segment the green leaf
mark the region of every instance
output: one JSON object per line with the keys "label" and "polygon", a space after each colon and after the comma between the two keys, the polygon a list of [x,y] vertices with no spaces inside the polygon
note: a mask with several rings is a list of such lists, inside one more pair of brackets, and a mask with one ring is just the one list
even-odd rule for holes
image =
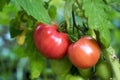
{"label": "green leaf", "polygon": [[111,8],[117,9],[115,10],[120,11],[120,0],[106,0],[107,3],[111,6],[113,7]]}
{"label": "green leaf", "polygon": [[[16,48],[15,46],[15,51],[14,51],[17,56],[21,58],[26,57],[28,57],[29,61],[30,68],[31,76],[32,79],[37,78],[39,77],[41,73],[44,69],[46,65],[45,60],[45,58],[44,57],[39,54],[41,53],[39,53],[34,49],[32,49],[32,51],[29,49],[24,50],[22,47],[18,47]],[[33,47],[32,45],[31,47]],[[29,46],[30,46],[30,45],[29,44]]]}
{"label": "green leaf", "polygon": [[[13,3],[12,2],[10,3],[9,4],[4,6],[4,7],[0,13],[0,24],[8,25],[11,19],[12,18],[16,15],[18,11],[17,6]],[[1,1],[2,1],[3,0],[1,0]],[[0,2],[0,4],[1,4],[1,3]]]}
{"label": "green leaf", "polygon": [[38,78],[45,67],[46,66],[46,62],[44,61],[46,61],[44,57],[41,55],[40,54],[37,50],[34,43],[33,36],[33,31],[31,32],[27,32],[26,37],[25,44],[21,47],[16,48],[15,46],[15,52],[17,56],[22,57],[28,57],[29,59],[30,69],[31,73],[31,77],[32,79],[37,78]]}
{"label": "green leaf", "polygon": [[111,7],[108,7],[105,9],[108,15],[111,20],[116,19],[118,19],[119,21],[120,17],[120,12],[116,11],[115,9]]}
{"label": "green leaf", "polygon": [[30,60],[30,64],[31,76],[32,79],[37,78],[39,77],[41,72],[42,72],[46,65],[45,64],[45,60],[41,55],[40,57],[39,53],[31,53],[34,55],[29,56]]}
{"label": "green leaf", "polygon": [[110,40],[111,42],[110,35],[110,31],[108,29],[104,28],[103,28],[101,32],[100,31],[98,37],[99,35],[99,40],[101,44],[102,47],[105,48],[109,47],[110,45]]}
{"label": "green leaf", "polygon": [[14,19],[11,19],[10,24],[10,34],[12,38],[13,38],[20,35],[21,32],[29,30],[33,30],[34,26],[36,22],[36,20],[32,17],[27,15],[27,13],[23,10],[22,10],[18,12]]}
{"label": "green leaf", "polygon": [[39,21],[49,24],[51,23],[51,20],[46,10],[43,5],[44,5],[43,1],[41,0],[16,0],[16,1],[18,4],[19,5],[27,12],[27,14],[32,16]]}
{"label": "green leaf", "polygon": [[83,5],[83,9],[85,10],[85,14],[88,19],[88,22],[89,28],[95,30],[99,32],[99,36],[98,36],[100,40],[100,43],[104,45],[102,46],[106,48],[109,47],[110,43],[110,35],[109,28],[110,30],[113,26],[109,19],[108,15],[105,11],[106,6],[107,7],[104,3],[103,1],[99,0],[91,0],[93,1],[89,0],[84,0]]}
{"label": "green leaf", "polygon": [[55,19],[55,18],[57,15],[57,10],[55,6],[51,5],[49,9],[48,10],[49,16],[50,14],[51,19]]}
{"label": "green leaf", "polygon": [[20,32],[21,34],[23,30],[20,30],[20,26],[19,28],[20,24],[20,22],[15,19],[12,19],[10,23],[10,34],[11,38],[13,38],[20,34]]}
{"label": "green leaf", "polygon": [[[40,56],[40,54],[36,48],[34,42],[33,37],[33,33],[35,32],[31,31],[33,32],[29,32],[26,36],[26,45],[25,43],[26,46],[24,50],[27,54],[30,60],[30,64],[31,76],[32,79],[36,78],[40,76],[40,74],[45,67],[46,66],[45,59],[41,54]],[[26,55],[26,54],[25,53],[25,55]]]}
{"label": "green leaf", "polygon": [[6,3],[9,3],[10,0],[0,0],[0,10],[1,12]]}
{"label": "green leaf", "polygon": [[106,7],[104,3],[100,0],[90,1],[92,0],[84,0],[83,10],[84,9],[85,10],[85,14],[87,18],[88,16],[88,23],[90,28],[92,29],[99,30],[100,27],[104,27],[108,28],[112,26],[110,23],[110,20],[109,22],[108,17],[104,10],[105,6]]}
{"label": "green leaf", "polygon": [[66,0],[64,12],[65,19],[67,24],[67,28],[69,29],[70,25],[69,20],[72,16],[72,5],[73,5],[75,1],[73,0]]}

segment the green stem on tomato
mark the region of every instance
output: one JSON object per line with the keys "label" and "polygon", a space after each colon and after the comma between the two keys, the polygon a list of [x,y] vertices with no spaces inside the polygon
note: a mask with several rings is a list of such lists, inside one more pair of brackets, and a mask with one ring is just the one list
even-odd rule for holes
{"label": "green stem on tomato", "polygon": [[106,59],[109,63],[112,68],[113,72],[114,75],[112,80],[120,80],[120,71],[119,60],[116,55],[114,49],[111,47],[107,48],[109,49],[104,50],[104,55]]}

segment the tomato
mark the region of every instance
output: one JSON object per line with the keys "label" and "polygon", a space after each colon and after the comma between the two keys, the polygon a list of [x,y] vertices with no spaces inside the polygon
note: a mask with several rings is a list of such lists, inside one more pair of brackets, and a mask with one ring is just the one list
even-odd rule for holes
{"label": "tomato", "polygon": [[68,74],[65,78],[65,80],[85,80],[83,77],[75,75]]}
{"label": "tomato", "polygon": [[99,63],[98,63],[95,68],[96,70],[95,75],[101,79],[102,80],[110,80],[110,77],[111,79],[113,74],[111,73],[113,73],[111,68],[109,64],[107,63],[109,62],[103,61]]}
{"label": "tomato", "polygon": [[46,57],[50,59],[59,59],[65,56],[69,45],[69,39],[67,35],[67,34],[57,31],[57,25],[55,23],[51,25],[47,25],[43,23],[40,23],[36,28],[34,32],[34,41],[37,48],[40,53]]}
{"label": "tomato", "polygon": [[83,36],[85,37],[82,37],[76,42],[70,45],[68,51],[68,55],[70,60],[75,66],[79,68],[84,69],[90,68],[96,64],[99,59],[100,55],[100,48],[96,41],[96,40],[91,37],[87,36]]}
{"label": "tomato", "polygon": [[[50,60],[50,64],[51,68],[54,72],[56,74],[60,76],[65,76],[69,73],[72,66],[71,62],[69,61],[68,57],[65,57],[59,60]],[[59,70],[58,68],[59,66]]]}
{"label": "tomato", "polygon": [[85,78],[86,79],[90,78],[91,76],[92,78],[93,72],[92,68],[87,68],[89,69],[78,69],[81,76]]}

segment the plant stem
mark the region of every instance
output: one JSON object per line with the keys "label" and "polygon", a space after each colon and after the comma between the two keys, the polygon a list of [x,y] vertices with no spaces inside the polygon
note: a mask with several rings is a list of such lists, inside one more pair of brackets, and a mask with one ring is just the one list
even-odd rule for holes
{"label": "plant stem", "polygon": [[80,0],[75,0],[77,4],[79,9],[81,9],[81,5],[80,2],[81,4]]}
{"label": "plant stem", "polygon": [[113,72],[114,75],[112,80],[120,80],[120,71],[119,60],[116,55],[114,49],[111,47],[107,48],[109,49],[104,50],[104,55],[106,59],[109,63],[112,68]]}

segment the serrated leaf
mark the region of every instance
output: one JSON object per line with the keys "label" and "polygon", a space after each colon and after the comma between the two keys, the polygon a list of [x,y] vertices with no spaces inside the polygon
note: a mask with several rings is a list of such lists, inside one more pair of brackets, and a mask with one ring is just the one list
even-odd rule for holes
{"label": "serrated leaf", "polygon": [[19,5],[27,12],[27,14],[32,16],[39,21],[49,24],[50,24],[51,20],[46,10],[43,5],[44,5],[43,1],[41,0],[16,0],[16,1],[18,4]]}
{"label": "serrated leaf", "polygon": [[99,31],[99,35],[100,43],[104,45],[103,46],[107,48],[109,46],[110,42],[110,35],[109,28],[110,30],[113,26],[108,17],[108,15],[105,11],[104,9],[107,7],[104,3],[103,1],[99,0],[93,0],[95,1],[91,0],[93,1],[89,0],[84,0],[83,5],[83,9],[85,10],[85,14],[88,19],[88,22],[89,28],[94,30]]}
{"label": "serrated leaf", "polygon": [[93,29],[99,30],[99,27],[107,27],[107,28],[111,27],[110,22],[108,19],[108,17],[104,10],[105,4],[100,0],[90,1],[92,0],[84,0],[83,10],[84,9],[85,10],[85,14],[88,18],[88,23],[90,28]]}

